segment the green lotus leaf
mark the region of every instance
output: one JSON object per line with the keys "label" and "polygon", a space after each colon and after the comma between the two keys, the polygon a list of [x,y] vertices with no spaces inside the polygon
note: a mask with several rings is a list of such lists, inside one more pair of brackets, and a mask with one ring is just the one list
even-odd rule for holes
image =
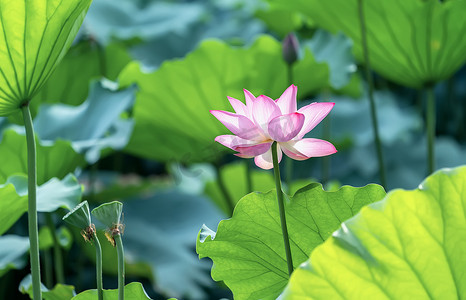
{"label": "green lotus leaf", "polygon": [[294,272],[284,293],[283,299],[461,299],[466,297],[466,196],[464,192],[466,177],[466,166],[453,169],[443,169],[430,176],[415,190],[393,190],[381,201],[365,207],[353,218],[343,223],[341,228],[323,244],[313,251],[308,262]]}
{"label": "green lotus leaf", "polygon": [[[281,44],[269,36],[261,36],[248,48],[236,48],[216,40],[205,41],[194,51],[181,60],[167,61],[157,71],[150,73],[143,72],[138,64],[130,63],[120,74],[120,84],[124,86],[136,83],[139,87],[134,108],[135,129],[126,150],[131,153],[160,161],[176,161],[189,162],[212,161],[225,153],[226,148],[213,141],[217,135],[227,134],[228,130],[210,114],[209,109],[233,111],[226,96],[234,97],[244,101],[243,88],[247,89],[257,96],[263,93],[277,99],[288,86],[286,65],[282,58]],[[294,69],[295,84],[299,87],[298,96],[302,97],[325,86],[328,86],[328,66],[324,63],[317,63],[308,49],[303,59],[297,63]]]}
{"label": "green lotus leaf", "polygon": [[[205,227],[201,230],[197,245],[197,251],[200,258],[205,257],[211,258],[214,264],[211,275],[214,280],[218,281],[223,280],[232,291],[235,299],[275,299],[282,292],[288,281],[288,274],[283,239],[281,231],[279,213],[275,189],[267,193],[251,193],[242,198],[238,203],[231,219],[221,221],[216,233]],[[383,188],[374,184],[359,188],[345,186],[334,192],[328,192],[323,190],[321,185],[315,183],[298,190],[290,200],[285,203],[287,224],[289,233],[294,268],[307,260],[312,250],[328,238],[339,227],[341,223],[354,215],[365,205],[382,199],[385,195]]]}
{"label": "green lotus leaf", "polygon": [[[463,37],[466,29],[466,22],[464,16],[466,12],[466,1],[459,1],[415,0],[411,1],[399,0],[380,0],[376,1],[363,1],[367,31],[367,38],[372,68],[383,76],[400,84],[412,87],[420,87],[426,84],[446,79],[466,62],[466,41]],[[296,0],[290,1],[286,0],[286,4],[293,7],[298,11],[310,17],[317,25],[335,33],[341,30],[354,40],[354,52],[358,60],[363,61],[360,24],[358,13],[358,0]]]}
{"label": "green lotus leaf", "polygon": [[[43,145],[40,141],[37,141],[37,179],[39,186],[54,177],[62,178],[74,170],[79,166],[83,166],[85,163],[83,156],[74,151],[69,142],[60,140],[56,140],[53,144],[48,143]],[[0,183],[4,183],[9,176],[20,173],[27,174],[27,146],[25,136],[20,134],[13,130],[8,130],[3,133],[3,137],[0,143]]]}
{"label": "green lotus leaf", "polygon": [[92,0],[36,0],[20,1],[0,0],[0,59],[1,63],[0,70],[0,116],[8,115],[18,110],[23,103],[29,101],[38,91],[45,82],[60,61],[65,55],[80,27],[90,4]]}
{"label": "green lotus leaf", "polygon": [[[55,177],[37,188],[37,210],[40,212],[52,212],[60,208],[65,208],[70,209],[76,206],[81,199],[82,189],[76,178],[70,174],[60,181]],[[27,198],[27,176],[23,175],[16,175],[8,178],[7,182],[0,186],[0,235],[5,232],[26,212],[28,207]]]}
{"label": "green lotus leaf", "polygon": [[[137,282],[133,282],[128,284],[124,287],[124,296],[125,300],[151,300],[146,293],[141,283]],[[97,290],[88,290],[83,292],[72,298],[72,300],[98,300]],[[103,289],[104,300],[112,300],[118,298],[118,289],[108,290]]]}
{"label": "green lotus leaf", "polygon": [[115,225],[120,224],[120,219],[122,214],[123,204],[118,201],[111,201],[113,202],[103,204],[98,207],[94,208],[91,213],[95,217],[109,228],[111,228]]}

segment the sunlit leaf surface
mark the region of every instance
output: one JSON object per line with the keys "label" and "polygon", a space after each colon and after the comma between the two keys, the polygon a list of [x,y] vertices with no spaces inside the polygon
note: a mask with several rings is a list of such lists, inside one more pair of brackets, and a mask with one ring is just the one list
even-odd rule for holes
{"label": "sunlit leaf surface", "polygon": [[283,299],[460,299],[466,297],[466,255],[466,218],[465,214],[466,200],[465,190],[466,166],[453,169],[444,169],[430,176],[420,185],[419,189],[410,191],[400,190],[392,191],[381,201],[364,208],[353,218],[343,223],[342,227],[322,245],[318,247],[312,252],[310,260],[293,273],[290,283],[284,293]]}
{"label": "sunlit leaf surface", "polygon": [[[413,87],[418,87],[445,79],[452,75],[466,61],[466,41],[463,37],[466,29],[466,1],[446,1],[428,0],[424,1],[386,0],[377,1],[363,1],[365,11],[369,53],[372,67],[383,76],[402,85]],[[358,12],[358,0],[294,0],[285,2],[308,16],[318,25],[334,33],[342,31],[354,40],[354,51],[357,58],[362,62],[362,54],[361,33]]]}
{"label": "sunlit leaf surface", "polygon": [[0,0],[0,116],[4,116],[17,111],[21,104],[31,99],[42,86],[63,57],[70,46],[81,25],[91,0],[61,0],[55,1],[45,0],[12,1],[6,0]]}
{"label": "sunlit leaf surface", "polygon": [[[238,202],[232,218],[220,222],[216,233],[206,227],[201,230],[199,239],[197,243],[197,251],[200,257],[208,257],[213,260],[212,279],[219,281],[223,280],[232,291],[236,299],[275,299],[282,291],[288,281],[288,275],[283,240],[280,223],[276,192],[273,190],[267,193],[251,193],[244,197]],[[296,268],[309,257],[310,252],[325,240],[340,226],[341,222],[351,217],[359,211],[362,206],[382,199],[385,195],[383,188],[377,185],[370,185],[360,188],[346,186],[334,192],[325,192],[320,184],[312,184],[300,190],[285,204],[288,230],[289,234],[294,267]]]}

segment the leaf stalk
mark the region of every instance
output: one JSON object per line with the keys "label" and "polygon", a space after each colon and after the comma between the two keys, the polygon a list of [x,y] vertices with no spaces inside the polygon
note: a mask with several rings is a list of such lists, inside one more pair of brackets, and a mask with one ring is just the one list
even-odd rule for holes
{"label": "leaf stalk", "polygon": [[378,124],[375,101],[374,96],[374,86],[373,79],[370,72],[371,66],[369,56],[368,44],[367,39],[367,34],[364,11],[363,6],[363,0],[358,0],[358,11],[360,23],[361,35],[361,40],[363,51],[364,60],[365,66],[365,75],[368,85],[368,93],[370,104],[370,112],[371,116],[374,139],[376,147],[377,156],[379,168],[379,174],[381,185],[385,188],[387,187],[386,182],[386,176],[383,155],[382,146],[379,134]]}
{"label": "leaf stalk", "polygon": [[29,107],[29,101],[21,107],[26,134],[27,148],[28,182],[28,227],[30,246],[30,256],[33,292],[33,300],[42,300],[40,269],[39,246],[38,235],[37,212],[36,190],[37,180],[36,148],[34,132],[31,115]]}

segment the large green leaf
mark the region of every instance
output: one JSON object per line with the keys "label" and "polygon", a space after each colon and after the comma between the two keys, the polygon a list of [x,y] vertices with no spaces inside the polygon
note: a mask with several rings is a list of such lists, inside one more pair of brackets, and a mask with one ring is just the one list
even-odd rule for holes
{"label": "large green leaf", "polygon": [[[126,285],[124,289],[124,298],[127,300],[151,300],[146,293],[141,283],[137,282],[133,282]],[[72,300],[98,300],[97,290],[88,290],[83,292],[72,298]],[[118,289],[108,290],[104,289],[103,294],[105,300],[112,300],[118,298]]]}
{"label": "large green leaf", "polygon": [[[71,209],[77,205],[81,199],[82,189],[76,178],[71,175],[67,175],[61,182],[57,178],[53,178],[44,184],[38,187],[37,192],[37,210],[40,212],[51,212],[56,210],[61,207]],[[0,235],[10,228],[27,210],[28,206],[27,199],[27,177],[23,175],[17,175],[8,178],[8,180],[4,185],[0,185]]]}
{"label": "large green leaf", "polygon": [[[37,148],[37,179],[39,186],[53,177],[62,178],[69,173],[74,171],[79,166],[84,166],[84,158],[79,154],[74,151],[69,142],[60,140],[56,140],[53,144],[49,143],[46,145],[38,141]],[[27,152],[26,137],[13,130],[8,130],[3,133],[3,137],[0,143],[0,183],[4,183],[9,176],[20,173],[27,174]]]}
{"label": "large green leaf", "polygon": [[[366,18],[367,34],[371,64],[374,69],[387,78],[403,85],[414,87],[448,78],[454,72],[463,65],[466,59],[466,41],[463,37],[466,29],[466,1],[458,0],[447,1],[427,0],[383,0],[373,1],[367,0],[363,1]],[[361,33],[358,12],[358,0],[294,0],[285,2],[310,17],[320,26],[333,32],[342,31],[354,40],[354,51],[357,58],[362,61],[362,54]]]}
{"label": "large green leaf", "polygon": [[464,192],[466,179],[466,166],[453,169],[443,169],[430,176],[414,191],[396,190],[389,193],[383,201],[364,207],[357,216],[343,223],[341,228],[322,245],[315,249],[307,263],[295,271],[284,294],[284,299],[462,299],[466,297],[466,196]]}
{"label": "large green leaf", "polygon": [[[281,57],[281,43],[269,37],[263,35],[249,48],[233,48],[220,41],[210,40],[203,43],[183,60],[165,62],[158,70],[152,73],[144,73],[136,63],[129,64],[120,74],[120,83],[124,86],[135,82],[140,86],[134,109],[135,128],[127,148],[129,152],[148,158],[164,161],[173,160],[187,162],[213,160],[226,151],[224,147],[217,145],[213,139],[218,135],[225,134],[229,131],[208,112],[213,109],[232,111],[227,99],[227,95],[244,100],[243,87],[256,95],[263,94],[278,98],[287,86],[286,66]],[[306,51],[306,55],[294,68],[295,84],[299,85],[299,95],[302,96],[328,85],[328,66],[316,63],[310,51]]]}
{"label": "large green leaf", "polygon": [[[197,251],[200,257],[210,257],[213,261],[212,278],[218,281],[222,280],[233,292],[235,299],[274,299],[282,292],[288,281],[288,276],[283,239],[281,231],[276,192],[273,190],[267,193],[251,193],[241,199],[238,203],[231,219],[220,222],[216,233],[205,227],[201,230],[197,245]],[[311,184],[300,190],[285,204],[287,221],[294,267],[296,268],[309,257],[310,252],[325,240],[340,226],[341,222],[351,217],[359,211],[362,206],[382,199],[385,195],[383,188],[377,185],[370,185],[360,188],[345,186],[334,192],[327,192],[323,190],[320,184]]]}
{"label": "large green leaf", "polygon": [[0,0],[0,59],[1,63],[0,70],[0,115],[4,116],[17,111],[22,103],[30,100],[41,87],[66,53],[79,29],[92,0],[36,0],[20,1]]}

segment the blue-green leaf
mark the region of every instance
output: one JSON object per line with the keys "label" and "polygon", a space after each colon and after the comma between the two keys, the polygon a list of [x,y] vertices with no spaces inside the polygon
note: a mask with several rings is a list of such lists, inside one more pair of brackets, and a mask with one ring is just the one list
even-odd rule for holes
{"label": "blue-green leaf", "polygon": [[37,116],[34,121],[34,128],[39,138],[44,141],[53,141],[57,139],[69,140],[76,151],[80,153],[85,153],[88,163],[93,164],[99,159],[102,151],[107,148],[118,149],[124,148],[128,142],[133,128],[133,121],[120,119],[120,115],[132,106],[134,98],[135,86],[122,90],[109,89],[110,84],[116,85],[116,83],[105,82],[92,82],[89,97],[84,103],[78,106],[73,106],[62,104],[58,104],[50,105],[46,104],[42,105]]}
{"label": "blue-green leaf", "polygon": [[23,237],[15,235],[5,235],[0,237],[0,277],[11,269],[21,269],[26,265],[26,261],[25,257],[28,252],[29,248],[29,241],[28,237]]}

